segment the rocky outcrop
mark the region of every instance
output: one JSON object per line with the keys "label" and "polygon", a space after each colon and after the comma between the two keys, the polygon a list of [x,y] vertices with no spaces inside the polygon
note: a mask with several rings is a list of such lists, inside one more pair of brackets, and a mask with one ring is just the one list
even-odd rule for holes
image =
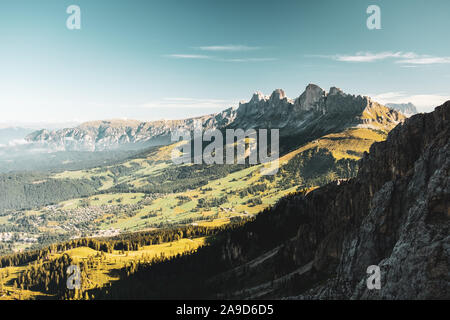
{"label": "rocky outcrop", "polygon": [[302,112],[309,111],[323,112],[322,108],[325,104],[326,92],[321,88],[313,84],[309,84],[306,88],[304,93],[301,94],[299,98],[295,100],[294,110]]}

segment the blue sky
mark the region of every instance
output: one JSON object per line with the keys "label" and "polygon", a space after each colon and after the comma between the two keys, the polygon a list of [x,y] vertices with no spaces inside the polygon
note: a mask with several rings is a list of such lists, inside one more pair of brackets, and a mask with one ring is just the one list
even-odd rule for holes
{"label": "blue sky", "polygon": [[[145,120],[180,118],[215,112],[249,99],[256,90],[269,95],[275,88],[283,88],[289,97],[294,98],[301,94],[308,83],[314,83],[326,89],[334,85],[349,93],[371,95],[381,102],[396,102],[411,101],[418,104],[424,111],[450,97],[450,44],[448,32],[450,28],[450,0],[415,1],[411,0],[270,1],[166,0],[26,0],[2,0],[0,6],[0,122],[80,121],[116,118],[131,118]],[[373,3],[381,7],[381,30],[369,30],[366,26],[366,8]],[[66,29],[66,8],[73,3],[81,8],[81,30]]]}

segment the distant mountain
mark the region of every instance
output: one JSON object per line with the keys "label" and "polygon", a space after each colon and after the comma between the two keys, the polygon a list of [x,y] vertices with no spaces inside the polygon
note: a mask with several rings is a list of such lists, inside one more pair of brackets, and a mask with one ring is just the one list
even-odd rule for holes
{"label": "distant mountain", "polygon": [[295,137],[296,143],[306,142],[329,133],[339,132],[346,128],[354,127],[387,130],[391,129],[405,118],[401,113],[389,109],[373,101],[369,97],[365,97],[346,94],[334,86],[328,93],[314,84],[310,84],[298,98],[293,100],[287,98],[283,90],[277,89],[269,97],[256,92],[248,103],[240,103],[238,108],[230,108],[219,113],[200,117],[181,120],[165,120],[149,122],[141,122],[133,120],[117,120],[88,122],[77,127],[53,131],[43,130],[34,132],[27,137],[28,142],[59,151],[102,151],[120,148],[138,149],[144,147],[169,144],[171,131],[181,128],[192,131],[195,120],[201,120],[205,129],[210,128],[222,129],[229,128],[278,128],[282,137]]}
{"label": "distant mountain", "polygon": [[193,130],[195,121],[199,120],[203,122],[205,128],[217,128],[225,126],[234,119],[234,110],[230,108],[220,113],[200,117],[181,120],[166,120],[147,122],[142,122],[134,120],[110,120],[86,122],[75,128],[68,128],[54,131],[44,130],[35,131],[27,137],[27,141],[45,146],[56,151],[105,151],[119,148],[136,149],[158,145],[165,145],[170,143],[170,133],[178,128],[183,128],[189,130]]}
{"label": "distant mountain", "polygon": [[392,103],[388,103],[385,105],[389,108],[399,111],[408,116],[414,115],[414,114],[418,113],[417,109],[415,105],[411,103],[398,104]]}

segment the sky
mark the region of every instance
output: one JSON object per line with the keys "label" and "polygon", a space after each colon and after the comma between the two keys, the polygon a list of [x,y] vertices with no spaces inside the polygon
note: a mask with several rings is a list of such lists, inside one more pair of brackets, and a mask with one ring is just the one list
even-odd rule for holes
{"label": "sky", "polygon": [[[327,90],[333,85],[353,94],[369,95],[381,103],[414,102],[421,111],[426,111],[450,98],[450,1],[446,0],[368,0],[276,1],[256,0],[188,0],[2,0],[0,4],[0,124],[34,122],[77,122],[101,119],[123,118],[143,120],[176,119],[217,112],[249,99],[256,90],[268,95],[275,89],[282,88],[290,98],[297,98],[309,83],[314,83]],[[65,12],[70,5],[78,5],[81,11],[81,30],[69,30],[65,22],[71,15]],[[381,29],[369,30],[365,21],[370,15],[366,11],[370,5],[379,5],[381,12]]]}

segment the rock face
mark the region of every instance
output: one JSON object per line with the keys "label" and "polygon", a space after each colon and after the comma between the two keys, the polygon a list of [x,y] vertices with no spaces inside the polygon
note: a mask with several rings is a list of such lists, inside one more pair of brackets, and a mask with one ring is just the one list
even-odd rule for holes
{"label": "rock face", "polygon": [[[297,201],[296,206],[306,222],[300,226],[295,242],[289,248],[297,265],[306,265],[312,261],[314,273],[334,274],[325,285],[319,285],[307,293],[294,298],[306,299],[450,299],[450,178],[450,101],[429,114],[415,115],[391,131],[386,141],[373,144],[369,154],[364,155],[357,177],[340,185],[331,184],[310,193]],[[367,269],[371,265],[378,265],[381,270],[381,290],[369,290],[366,285]]]}
{"label": "rock face", "polygon": [[411,103],[400,104],[390,103],[389,103],[385,105],[389,108],[399,111],[408,116],[410,116],[418,113],[417,109],[415,105]]}
{"label": "rock face", "polygon": [[283,90],[277,89],[268,97],[260,93],[255,93],[249,102],[240,104],[238,108],[230,108],[220,113],[191,119],[147,122],[117,120],[89,122],[77,127],[55,131],[40,130],[29,135],[26,140],[60,151],[102,151],[120,147],[139,148],[143,146],[162,145],[170,143],[170,135],[172,131],[180,128],[191,130],[195,120],[201,120],[205,129],[239,128],[244,129],[257,128],[280,129],[280,136],[301,136],[300,142],[306,142],[329,133],[341,131],[345,128],[363,126],[388,131],[405,118],[401,113],[389,109],[374,102],[368,97],[356,96],[343,93],[340,89],[332,87],[328,93],[314,84],[310,84],[302,94],[295,100],[288,99]]}
{"label": "rock face", "polygon": [[306,88],[304,93],[301,94],[299,98],[295,101],[295,105],[294,109],[301,111],[309,111],[313,110],[314,111],[321,112],[324,110],[321,110],[325,103],[326,92],[321,88],[313,84],[309,84]]}

